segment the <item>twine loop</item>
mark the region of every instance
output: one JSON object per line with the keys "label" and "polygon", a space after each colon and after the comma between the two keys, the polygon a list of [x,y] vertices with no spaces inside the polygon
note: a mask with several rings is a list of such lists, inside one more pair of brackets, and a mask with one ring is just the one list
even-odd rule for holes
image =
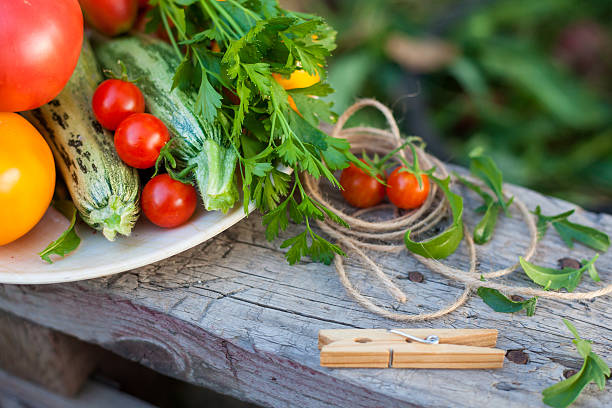
{"label": "twine loop", "polygon": [[[394,207],[386,204],[348,214],[324,197],[319,181],[304,173],[304,184],[310,195],[348,223],[351,228],[347,229],[329,220],[317,221],[317,225],[348,253],[356,255],[370,268],[373,275],[397,301],[404,303],[408,300],[406,294],[387,276],[383,270],[365,251],[384,253],[398,253],[405,250],[405,246],[397,241],[402,239],[406,230],[410,229],[414,235],[432,231],[449,212],[449,205],[442,191],[433,183],[428,197],[422,207],[391,219],[373,222],[361,218],[368,213]],[[341,282],[347,291],[357,302],[370,311],[387,318],[399,321],[423,321],[441,317],[454,311],[467,301],[474,288],[484,286],[504,292],[552,299],[571,300],[590,299],[612,293],[612,284],[595,291],[579,293],[567,293],[547,291],[530,287],[516,287],[489,280],[509,275],[519,267],[518,263],[492,272],[482,273],[477,270],[477,250],[471,232],[464,223],[464,236],[469,256],[469,267],[467,271],[444,264],[440,261],[412,254],[417,260],[430,270],[464,286],[463,292],[453,303],[432,313],[409,314],[392,312],[375,304],[354,287],[345,269],[343,256],[335,255],[334,264]],[[389,108],[374,99],[363,99],[348,108],[338,120],[330,135],[333,137],[347,139],[354,154],[365,151],[385,155],[404,144],[397,124]],[[389,125],[389,130],[367,127],[344,128],[350,117],[364,107],[374,107],[384,115]],[[536,253],[538,238],[535,218],[516,194],[512,204],[518,209],[529,230],[529,244],[522,257],[529,262]],[[435,176],[444,180],[450,175],[445,166],[441,161],[417,147],[417,158],[422,169],[429,169],[435,166]],[[397,152],[403,159],[411,163],[411,151],[409,146]],[[488,280],[484,284],[482,278]]]}

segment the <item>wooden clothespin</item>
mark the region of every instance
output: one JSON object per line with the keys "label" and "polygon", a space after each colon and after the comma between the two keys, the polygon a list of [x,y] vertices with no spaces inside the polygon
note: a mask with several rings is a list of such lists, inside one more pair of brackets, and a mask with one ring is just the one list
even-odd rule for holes
{"label": "wooden clothespin", "polygon": [[355,329],[344,330],[320,330],[319,335],[319,345],[321,366],[330,367],[415,368],[476,369],[502,368],[506,351],[494,348],[497,340],[497,330],[489,329]]}

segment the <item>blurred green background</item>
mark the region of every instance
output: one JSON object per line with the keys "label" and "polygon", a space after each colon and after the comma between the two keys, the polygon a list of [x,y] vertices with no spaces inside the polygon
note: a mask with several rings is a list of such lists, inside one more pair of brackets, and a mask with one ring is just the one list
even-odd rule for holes
{"label": "blurred green background", "polygon": [[[286,0],[280,2],[288,8],[321,14],[338,30],[338,48],[330,63],[330,81],[336,90],[332,98],[337,112],[341,112],[359,97],[375,97],[392,107],[404,133],[423,136],[432,152],[451,162],[467,165],[467,153],[475,146],[482,145],[503,170],[506,180],[575,202],[592,210],[612,212],[612,0],[471,0]],[[365,112],[354,122],[384,125],[381,118],[373,112]]]}

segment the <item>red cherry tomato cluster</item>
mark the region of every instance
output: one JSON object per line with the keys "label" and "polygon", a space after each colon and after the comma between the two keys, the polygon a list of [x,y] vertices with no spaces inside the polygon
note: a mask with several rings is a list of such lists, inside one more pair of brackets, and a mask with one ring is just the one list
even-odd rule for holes
{"label": "red cherry tomato cluster", "polygon": [[[343,189],[341,194],[350,205],[360,208],[367,208],[372,207],[382,202],[386,195],[391,203],[401,209],[410,210],[418,208],[426,201],[430,191],[430,182],[427,173],[421,171],[417,165],[410,166],[405,164],[395,169],[388,178],[386,172],[379,167],[375,176],[353,164],[341,172],[340,183]],[[360,160],[367,165],[373,165],[365,160]],[[420,184],[417,177],[421,178]]]}
{"label": "red cherry tomato cluster", "polygon": [[[169,130],[159,118],[145,112],[145,102],[143,94],[137,86],[127,80],[119,79],[109,79],[100,84],[93,95],[92,104],[95,117],[104,128],[115,131],[114,138],[115,148],[119,156],[127,165],[139,169],[145,169],[153,167],[158,159],[162,148],[170,141]],[[142,193],[141,203],[143,212],[149,220],[160,227],[173,228],[183,224],[194,214],[197,203],[197,193],[193,186],[174,180],[167,173],[153,177],[145,186]]]}

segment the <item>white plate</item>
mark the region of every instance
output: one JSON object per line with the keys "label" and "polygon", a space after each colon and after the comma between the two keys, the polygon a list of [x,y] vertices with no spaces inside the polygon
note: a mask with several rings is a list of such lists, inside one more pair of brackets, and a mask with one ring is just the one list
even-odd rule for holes
{"label": "white plate", "polygon": [[49,209],[43,218],[33,230],[18,240],[5,246],[0,246],[0,283],[15,284],[34,284],[67,282],[101,277],[126,271],[156,262],[191,248],[215,236],[245,218],[243,206],[238,206],[225,214],[218,212],[207,212],[199,208],[189,223],[174,229],[163,229],[158,227],[141,217],[130,237],[119,237],[113,242],[107,241],[100,232],[96,232],[85,225],[77,225],[77,231],[82,240],[78,250],[64,258],[52,257],[54,264],[46,264],[37,254],[60,235],[69,224],[65,218],[53,209]]}

